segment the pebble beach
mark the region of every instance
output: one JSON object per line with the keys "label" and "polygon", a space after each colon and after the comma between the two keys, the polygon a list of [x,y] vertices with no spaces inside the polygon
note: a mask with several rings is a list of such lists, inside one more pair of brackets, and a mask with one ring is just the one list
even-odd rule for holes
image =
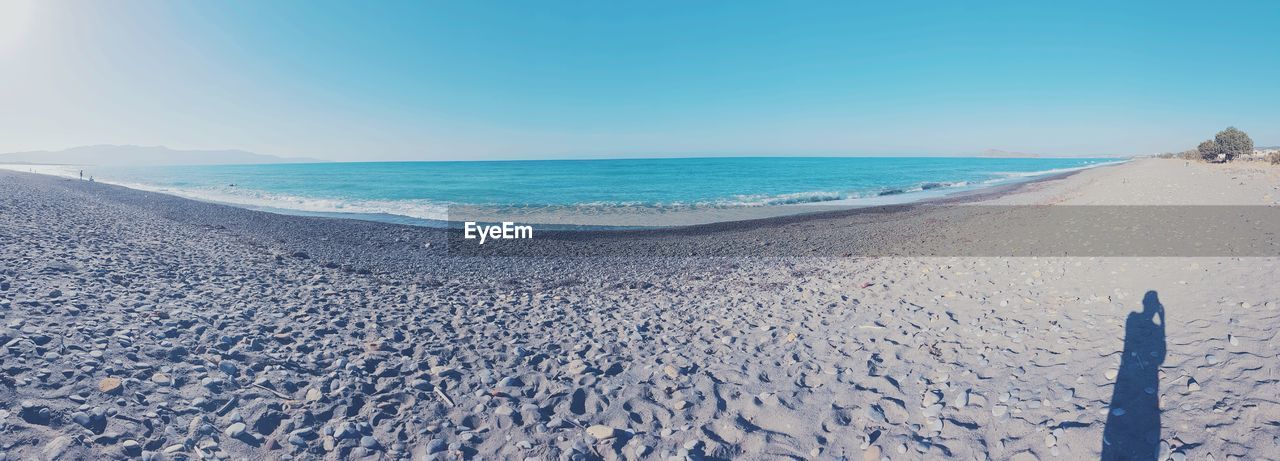
{"label": "pebble beach", "polygon": [[[849,229],[864,229],[876,246],[904,238],[876,227],[893,216],[817,215],[644,235],[671,254],[525,258],[450,255],[444,230],[353,220],[272,214],[64,178],[0,170],[0,459],[605,459],[846,459],[850,460],[995,459],[1017,460],[1128,459],[1129,450],[1157,451],[1157,459],[1259,460],[1280,454],[1280,349],[1280,257],[1269,255],[1051,256],[844,256],[841,248],[824,249],[818,256],[752,256],[740,249],[745,236],[784,240],[816,235],[839,247]],[[1258,163],[1221,165],[1144,159],[1068,174],[969,199],[977,205],[1050,206],[1218,205],[1276,207],[1280,202],[1280,167]],[[895,229],[924,239],[965,239],[973,227],[939,225],[948,218],[915,209]],[[1159,311],[1157,347],[1127,337],[1140,313]],[[711,233],[733,251],[712,252],[691,239]],[[1128,396],[1129,375],[1146,379]]]}

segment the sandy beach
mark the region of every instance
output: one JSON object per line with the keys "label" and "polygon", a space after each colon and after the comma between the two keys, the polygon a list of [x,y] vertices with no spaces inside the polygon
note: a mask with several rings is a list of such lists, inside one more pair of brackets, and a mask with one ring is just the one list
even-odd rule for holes
{"label": "sandy beach", "polygon": [[[264,213],[91,182],[0,170],[0,343],[4,344],[0,382],[0,459],[966,459],[1130,459],[1133,453],[1158,452],[1157,459],[1255,460],[1280,454],[1280,341],[1280,256],[1271,220],[1280,202],[1280,168],[1258,162],[1215,165],[1177,160],[1142,159],[954,199],[962,206],[899,206],[654,231],[540,234],[533,256],[503,257],[501,245],[465,251],[443,230],[361,221]],[[1119,246],[1078,246],[1077,233],[1057,235],[1063,210],[1078,214]],[[1188,210],[1223,227],[1209,232],[1160,220]],[[1116,209],[1145,219],[1107,220]]]}

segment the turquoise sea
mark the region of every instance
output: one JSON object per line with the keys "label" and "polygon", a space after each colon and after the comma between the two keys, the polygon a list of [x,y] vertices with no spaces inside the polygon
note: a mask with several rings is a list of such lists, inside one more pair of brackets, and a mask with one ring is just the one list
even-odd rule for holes
{"label": "turquoise sea", "polygon": [[576,209],[675,210],[692,210],[761,207],[795,204],[857,203],[892,197],[899,202],[1029,179],[1048,174],[1112,163],[1118,159],[1083,158],[842,157],[838,158],[753,157],[729,158],[335,163],[148,167],[86,167],[86,172],[97,180],[217,202],[278,211],[325,214],[421,224],[446,219],[450,206],[482,207],[497,212],[546,208],[571,213]]}

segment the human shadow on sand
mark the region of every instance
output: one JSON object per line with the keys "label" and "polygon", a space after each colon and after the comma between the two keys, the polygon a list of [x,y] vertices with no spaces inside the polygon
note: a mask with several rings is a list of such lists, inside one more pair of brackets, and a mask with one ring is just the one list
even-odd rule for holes
{"label": "human shadow on sand", "polygon": [[1129,313],[1126,323],[1123,353],[1103,434],[1101,460],[1154,460],[1158,454],[1161,428],[1161,418],[1159,406],[1159,369],[1166,356],[1165,311],[1155,291],[1148,291],[1143,298],[1143,311]]}

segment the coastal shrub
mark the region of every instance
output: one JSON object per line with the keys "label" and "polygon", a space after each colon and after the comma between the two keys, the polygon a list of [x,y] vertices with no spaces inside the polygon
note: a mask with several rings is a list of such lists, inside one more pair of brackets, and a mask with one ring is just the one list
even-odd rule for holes
{"label": "coastal shrub", "polygon": [[1190,149],[1179,152],[1168,152],[1155,155],[1156,158],[1166,159],[1189,160],[1201,160],[1201,155],[1197,149]]}
{"label": "coastal shrub", "polygon": [[1217,154],[1225,155],[1225,160],[1230,161],[1236,158],[1245,158],[1253,153],[1254,144],[1251,138],[1245,133],[1233,127],[1230,127],[1216,134],[1214,142],[1216,148]]}
{"label": "coastal shrub", "polygon": [[1280,164],[1280,150],[1276,150],[1278,151],[1273,151],[1268,154],[1266,158],[1268,162],[1274,165]]}
{"label": "coastal shrub", "polygon": [[1217,160],[1218,150],[1214,140],[1207,140],[1199,144],[1196,150],[1199,154],[1201,159],[1212,162]]}

